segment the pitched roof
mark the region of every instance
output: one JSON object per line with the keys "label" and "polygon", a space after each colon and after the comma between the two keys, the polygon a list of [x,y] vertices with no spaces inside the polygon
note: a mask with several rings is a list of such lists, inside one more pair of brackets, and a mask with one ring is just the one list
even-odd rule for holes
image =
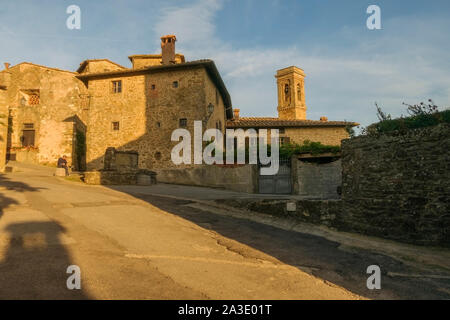
{"label": "pitched roof", "polygon": [[241,117],[241,118],[229,120],[227,121],[226,126],[230,128],[251,128],[286,127],[336,127],[355,126],[359,125],[358,123],[345,121],[331,121],[309,120],[287,119],[282,119],[270,117]]}
{"label": "pitched roof", "polygon": [[127,68],[112,61],[108,59],[87,59],[80,63],[80,67],[78,68],[76,72],[79,73],[84,69],[89,62],[94,62],[105,61],[117,66],[123,69],[127,69]]}
{"label": "pitched roof", "polygon": [[[46,66],[33,63],[29,62],[22,62],[20,63],[10,67],[9,68],[8,70],[12,69],[19,66],[23,64],[26,64],[31,65],[37,67],[44,68],[55,71],[63,72],[67,72],[73,74],[75,74],[75,72],[67,70],[60,69]],[[4,70],[1,72],[5,71],[7,70]]]}
{"label": "pitched roof", "polygon": [[[135,54],[137,55],[132,55],[128,56],[128,57],[130,61],[133,61],[134,58],[142,58],[155,59],[162,58],[162,54]],[[181,58],[182,62],[185,62],[185,58],[183,54],[177,53],[174,55]]]}
{"label": "pitched roof", "polygon": [[138,69],[130,69],[110,71],[109,72],[93,73],[80,74],[75,77],[86,81],[93,78],[104,78],[122,76],[129,76],[146,74],[151,73],[163,72],[173,70],[200,67],[204,67],[221,94],[225,106],[227,118],[229,119],[233,118],[233,114],[231,98],[213,60],[206,59],[202,60],[199,60],[176,64],[152,66]]}

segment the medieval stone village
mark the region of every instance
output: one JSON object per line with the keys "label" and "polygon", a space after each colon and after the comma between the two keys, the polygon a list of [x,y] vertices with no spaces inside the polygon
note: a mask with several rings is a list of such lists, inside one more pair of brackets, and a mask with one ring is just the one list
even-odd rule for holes
{"label": "medieval stone village", "polygon": [[[5,62],[0,74],[0,280],[0,299],[174,299],[178,300],[231,299],[334,299],[450,299],[450,138],[449,111],[437,111],[431,100],[427,112],[424,104],[408,107],[417,113],[410,118],[390,119],[379,108],[380,121],[366,128],[362,135],[354,135],[360,119],[328,119],[326,113],[316,119],[308,118],[309,111],[322,112],[309,103],[305,87],[308,71],[291,64],[273,72],[273,87],[279,104],[273,106],[279,117],[240,116],[246,105],[235,105],[213,57],[193,61],[175,49],[181,40],[171,34],[160,36],[160,54],[138,53],[129,56],[129,67],[105,58],[82,60],[77,70],[66,70],[25,61],[14,65]],[[279,134],[275,144],[279,153],[276,174],[261,174],[267,163],[226,163],[173,163],[173,149],[180,141],[172,137],[178,128],[201,141],[202,150],[211,142],[201,137],[210,128],[228,135],[231,129],[244,133],[242,141],[235,137],[234,148],[241,142],[248,153],[251,129],[259,135],[266,131],[269,146],[274,130]],[[416,126],[409,124],[418,119],[432,119],[432,125]],[[189,141],[188,153],[194,154],[194,142]],[[184,313],[190,312],[187,304]]]}

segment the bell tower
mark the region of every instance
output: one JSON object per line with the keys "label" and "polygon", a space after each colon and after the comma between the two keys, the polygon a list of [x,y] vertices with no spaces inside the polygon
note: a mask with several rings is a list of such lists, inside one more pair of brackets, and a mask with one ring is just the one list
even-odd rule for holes
{"label": "bell tower", "polygon": [[306,107],[304,91],[304,81],[305,75],[303,70],[294,66],[293,66],[278,70],[275,76],[277,78],[278,96],[278,115],[279,119],[287,119],[306,120]]}

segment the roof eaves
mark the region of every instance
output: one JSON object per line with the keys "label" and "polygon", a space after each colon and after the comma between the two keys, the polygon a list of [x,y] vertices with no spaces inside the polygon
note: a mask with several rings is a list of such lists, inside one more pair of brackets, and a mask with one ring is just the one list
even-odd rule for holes
{"label": "roof eaves", "polygon": [[153,66],[138,69],[134,69],[118,70],[108,72],[100,73],[96,73],[78,74],[77,78],[84,80],[97,77],[104,77],[126,75],[141,74],[161,71],[180,68],[185,68],[201,66],[201,67],[205,67],[207,71],[213,80],[215,84],[218,88],[222,96],[226,110],[228,120],[231,119],[233,115],[232,107],[231,98],[221,77],[213,61],[208,59],[203,60],[199,60],[188,62],[176,64]]}

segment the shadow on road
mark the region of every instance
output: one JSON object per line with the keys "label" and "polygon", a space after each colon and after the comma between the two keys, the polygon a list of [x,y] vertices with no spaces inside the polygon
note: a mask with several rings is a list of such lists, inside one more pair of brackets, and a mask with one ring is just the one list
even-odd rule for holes
{"label": "shadow on road", "polygon": [[[24,192],[34,192],[39,190],[43,188],[38,188],[32,187],[27,184],[22,182],[14,181],[2,174],[0,174],[0,190],[5,189],[9,191]],[[14,199],[9,197],[0,191],[0,220],[4,210],[10,206],[19,203]]]}
{"label": "shadow on road", "polygon": [[[0,236],[0,299],[85,299],[89,298],[83,290],[67,290],[66,280],[72,275],[66,273],[67,267],[72,265],[70,256],[61,240],[61,236],[65,229],[57,223],[52,221],[27,221],[18,223],[11,223],[2,228]],[[4,214],[4,210],[12,205],[20,204],[17,200],[1,191],[6,190],[10,193],[35,192],[43,188],[32,187],[25,183],[12,180],[4,175],[0,175],[0,219]],[[12,211],[13,215],[21,213]]]}
{"label": "shadow on road", "polygon": [[[345,288],[357,294],[374,299],[450,299],[450,280],[415,278],[392,278],[387,276],[386,272],[409,273],[421,273],[388,256],[375,253],[367,250],[339,248],[340,244],[317,236],[284,230],[248,220],[220,215],[186,206],[191,201],[174,199],[145,194],[132,194],[133,196],[145,201],[167,212],[188,220],[204,228],[209,229],[227,238],[231,239],[267,254],[286,264],[294,266],[301,270]],[[382,290],[367,290],[367,278],[371,275],[366,273],[369,265],[379,265],[382,272]]]}
{"label": "shadow on road", "polygon": [[72,265],[70,256],[61,241],[60,237],[64,230],[60,225],[54,222],[26,222],[7,225],[6,230],[9,237],[9,243],[0,262],[0,299],[85,299],[89,298],[83,290],[68,290],[66,283],[71,274],[66,273],[68,266]]}

